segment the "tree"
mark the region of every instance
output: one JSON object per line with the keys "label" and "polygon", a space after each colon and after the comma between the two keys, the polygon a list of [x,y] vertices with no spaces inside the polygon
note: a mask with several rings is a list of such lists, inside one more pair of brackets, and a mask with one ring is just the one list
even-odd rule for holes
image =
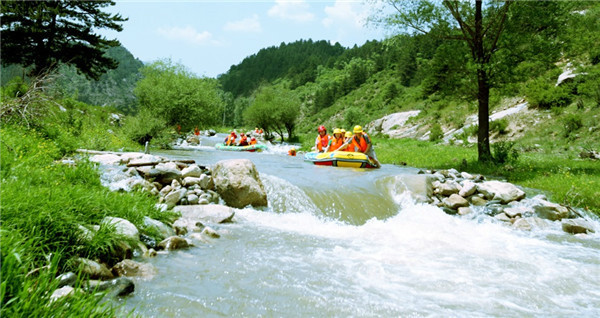
{"label": "tree", "polygon": [[107,49],[121,44],[116,40],[109,40],[94,33],[94,30],[106,28],[121,32],[123,27],[119,23],[128,20],[117,14],[111,14],[101,11],[105,7],[114,5],[113,1],[104,0],[94,1],[73,1],[62,0],[58,1],[2,1],[0,6],[1,10],[1,35],[2,65],[19,64],[25,67],[31,67],[30,75],[35,77],[53,70],[61,63],[73,65],[82,73],[89,77],[97,80],[106,70],[117,68],[117,61],[103,55]]}
{"label": "tree", "polygon": [[262,128],[267,136],[271,136],[273,132],[277,132],[284,141],[284,132],[288,134],[288,139],[292,138],[297,118],[299,115],[299,108],[300,104],[299,100],[292,91],[280,87],[272,86],[261,86],[258,90],[252,103],[244,112],[244,118],[247,124]]}
{"label": "tree", "polygon": [[143,68],[142,73],[143,78],[138,82],[134,92],[138,99],[140,111],[145,110],[149,111],[154,115],[164,119],[167,124],[171,126],[179,125],[185,130],[190,130],[197,126],[207,126],[221,124],[224,106],[221,98],[222,92],[216,79],[204,78],[197,77],[189,72],[182,65],[174,64],[169,60],[155,62]]}
{"label": "tree", "polygon": [[470,50],[473,67],[477,77],[477,98],[479,106],[478,115],[479,124],[478,139],[478,160],[482,162],[492,161],[489,140],[489,110],[490,74],[492,69],[490,62],[494,54],[498,49],[499,40],[505,26],[512,1],[489,1],[484,8],[483,0],[469,1],[442,1],[441,3],[432,1],[415,1],[383,0],[394,8],[397,12],[384,18],[386,24],[394,26],[400,25],[421,33],[434,33],[445,39],[465,41]]}

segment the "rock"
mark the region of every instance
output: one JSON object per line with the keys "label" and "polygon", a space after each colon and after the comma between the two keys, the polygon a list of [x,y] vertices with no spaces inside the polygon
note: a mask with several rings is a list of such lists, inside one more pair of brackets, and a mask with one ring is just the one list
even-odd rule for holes
{"label": "rock", "polygon": [[472,196],[470,199],[471,203],[476,206],[484,206],[489,202],[483,198],[482,198],[478,196]]}
{"label": "rock", "polygon": [[520,200],[525,198],[525,192],[520,189],[514,185],[510,183],[498,181],[488,181],[481,183],[477,184],[477,190],[485,195],[486,199],[499,200],[502,204],[506,204],[512,201]]}
{"label": "rock", "polygon": [[450,180],[445,181],[447,182],[441,183],[440,183],[439,187],[436,189],[437,193],[438,193],[444,196],[449,196],[453,194],[458,194],[461,189],[461,187],[457,182]]}
{"label": "rock", "polygon": [[117,165],[121,164],[121,156],[114,154],[96,154],[98,155],[91,156],[89,160],[92,162],[94,162],[98,163],[102,165]]}
{"label": "rock", "polygon": [[461,215],[465,215],[469,214],[473,212],[471,208],[469,207],[459,207],[458,210],[458,214]]}
{"label": "rock", "polygon": [[157,246],[158,249],[171,250],[173,250],[185,248],[189,247],[189,242],[184,238],[177,236],[172,236],[160,242]]}
{"label": "rock", "polygon": [[214,184],[213,180],[211,176],[206,174],[202,174],[200,177],[200,179],[199,186],[204,190],[210,190],[214,189]]}
{"label": "rock", "polygon": [[176,206],[179,201],[184,197],[187,191],[185,188],[180,188],[180,189],[172,191],[168,194],[165,197],[165,205],[166,203],[169,208]]}
{"label": "rock", "polygon": [[185,177],[183,180],[183,185],[187,187],[194,185],[196,185],[200,184],[201,180],[201,178],[197,177]]}
{"label": "rock", "polygon": [[170,227],[162,222],[145,216],[144,219],[144,225],[145,225],[147,229],[152,229],[157,233],[160,235],[160,239],[164,239],[171,236],[175,235],[175,231]]}
{"label": "rock", "polygon": [[69,286],[64,286],[55,290],[50,297],[50,302],[56,301],[57,299],[68,296],[73,294],[75,290],[73,287]]}
{"label": "rock", "polygon": [[568,233],[575,234],[581,234],[594,233],[595,231],[590,223],[584,219],[579,218],[577,219],[570,219],[562,220],[562,227],[563,231]]}
{"label": "rock", "polygon": [[165,164],[158,164],[155,168],[151,170],[150,176],[155,178],[159,182],[162,184],[169,184],[175,179],[181,178],[181,172],[174,163],[170,162]]}
{"label": "rock", "polygon": [[471,180],[475,178],[474,176],[466,172],[461,172],[460,175],[463,178],[469,180]]}
{"label": "rock", "polygon": [[469,202],[458,194],[453,194],[447,198],[443,200],[442,201],[446,207],[455,210],[459,208],[460,207],[465,207],[469,206]]}
{"label": "rock", "polygon": [[106,297],[111,298],[117,296],[122,296],[130,294],[135,290],[135,285],[131,279],[124,277],[118,277],[118,278],[103,282],[99,281],[88,281],[87,292],[106,292]]}
{"label": "rock", "polygon": [[193,145],[198,145],[200,144],[200,140],[198,136],[192,135],[194,136],[189,136],[186,141],[188,144]]}
{"label": "rock", "polygon": [[554,221],[569,217],[569,210],[565,207],[558,204],[553,203],[543,200],[537,200],[537,202],[533,205],[533,209],[538,217]]}
{"label": "rock", "polygon": [[77,275],[75,273],[71,272],[67,272],[60,275],[55,279],[59,281],[57,287],[60,288],[66,286],[73,286],[75,283],[77,279]]}
{"label": "rock", "polygon": [[181,188],[182,186],[180,182],[176,179],[173,179],[171,182],[170,186],[171,186],[173,190],[176,190]]}
{"label": "rock", "polygon": [[522,230],[526,230],[528,231],[535,227],[542,228],[548,227],[547,226],[547,224],[541,219],[537,217],[526,217],[524,218],[520,218],[516,220],[513,224],[513,227]]}
{"label": "rock", "polygon": [[172,191],[174,189],[170,186],[172,185],[168,185],[164,187],[160,190],[160,195],[164,197]]}
{"label": "rock", "polygon": [[158,191],[154,185],[154,184],[144,179],[139,177],[134,177],[136,178],[131,178],[127,180],[127,186],[128,188],[133,190],[140,189],[140,190],[155,194],[158,194]]}
{"label": "rock", "polygon": [[107,225],[114,226],[115,232],[117,234],[122,235],[135,240],[139,240],[139,232],[136,226],[127,220],[121,218],[115,217],[105,217],[101,223]]}
{"label": "rock", "polygon": [[504,213],[500,213],[496,215],[495,214],[494,218],[501,221],[506,222],[511,222],[511,218],[506,214]]}
{"label": "rock", "polygon": [[235,214],[234,209],[223,205],[210,204],[208,205],[198,205],[178,206],[174,208],[174,211],[181,213],[181,218],[175,222],[188,220],[194,224],[197,222],[201,222],[203,224],[214,224],[227,223],[231,222]]}
{"label": "rock", "polygon": [[467,197],[472,195],[473,194],[474,194],[477,189],[477,185],[473,182],[469,180],[464,180],[462,183],[462,187],[458,194],[463,197]]}
{"label": "rock", "polygon": [[232,160],[225,160],[217,162],[212,171],[213,179],[217,193],[221,196],[228,205],[237,208],[242,208],[251,205],[255,207],[266,206],[268,205],[266,193],[255,166],[249,159],[234,159]]}
{"label": "rock", "polygon": [[110,279],[114,277],[112,274],[104,264],[101,264],[89,259],[83,258],[75,258],[74,261],[76,266],[84,275],[88,276],[93,279]]}
{"label": "rock", "polygon": [[220,235],[213,229],[207,226],[207,227],[204,228],[201,233],[202,234],[209,237],[214,238],[220,238]]}
{"label": "rock", "polygon": [[504,213],[510,217],[511,218],[522,217],[527,215],[528,213],[529,215],[533,214],[531,210],[530,212],[527,208],[523,207],[508,207],[504,209]]}
{"label": "rock", "polygon": [[198,204],[199,197],[195,194],[188,194],[187,199],[190,205],[194,205]]}
{"label": "rock", "polygon": [[189,177],[193,177],[197,178],[201,176],[202,174],[202,170],[197,164],[193,164],[183,169],[181,172],[183,178]]}
{"label": "rock", "polygon": [[134,276],[146,278],[152,278],[156,273],[156,269],[150,264],[137,262],[132,260],[126,259],[114,265],[112,269],[112,273],[116,276],[123,276],[134,277]]}

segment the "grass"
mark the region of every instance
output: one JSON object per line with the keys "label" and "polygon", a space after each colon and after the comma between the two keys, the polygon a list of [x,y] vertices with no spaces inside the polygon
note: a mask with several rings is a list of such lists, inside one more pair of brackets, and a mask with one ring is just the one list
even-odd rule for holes
{"label": "grass", "polygon": [[576,160],[569,157],[546,153],[527,153],[520,155],[516,162],[511,162],[502,165],[482,164],[477,161],[477,150],[475,146],[467,147],[437,144],[429,142],[410,139],[390,139],[374,138],[378,158],[382,163],[393,164],[405,163],[409,166],[426,169],[445,169],[454,168],[458,170],[503,178],[512,183],[525,187],[544,191],[552,201],[576,207],[582,208],[600,216],[600,165],[597,161],[587,160]]}
{"label": "grass", "polygon": [[[94,132],[103,132],[105,125],[83,125],[75,137],[71,126],[60,122],[47,123],[40,121],[35,123],[35,129],[28,129],[16,124],[3,124],[0,130],[1,137],[0,152],[1,159],[0,174],[1,181],[0,196],[2,201],[0,225],[1,237],[1,266],[2,276],[0,317],[45,317],[116,316],[115,309],[100,303],[98,297],[82,293],[51,303],[49,298],[56,286],[53,279],[57,273],[76,270],[69,261],[75,257],[82,257],[101,260],[111,266],[120,259],[114,255],[123,238],[115,234],[112,228],[103,226],[89,239],[82,237],[80,228],[99,224],[104,217],[109,216],[125,218],[135,224],[141,232],[152,237],[152,233],[144,228],[143,221],[144,215],[165,222],[171,222],[175,215],[158,211],[155,207],[156,198],[138,193],[124,193],[112,192],[101,185],[96,165],[86,160],[79,160],[76,165],[63,164],[60,160],[74,149],[90,144],[117,147],[128,143],[116,137],[116,143],[110,143],[110,138],[98,137]],[[32,269],[41,269],[39,276],[27,275]],[[89,141],[86,136],[101,142]]]}

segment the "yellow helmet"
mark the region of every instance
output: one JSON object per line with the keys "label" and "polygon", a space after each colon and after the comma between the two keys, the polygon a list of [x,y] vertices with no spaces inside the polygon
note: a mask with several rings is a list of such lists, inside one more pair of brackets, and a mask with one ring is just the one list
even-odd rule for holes
{"label": "yellow helmet", "polygon": [[346,133],[346,130],[342,128],[341,130],[340,128],[341,133],[344,134]]}
{"label": "yellow helmet", "polygon": [[333,134],[337,134],[342,133],[340,129],[339,128],[335,128],[333,131]]}
{"label": "yellow helmet", "polygon": [[345,133],[345,137],[348,138],[352,137],[352,132],[349,131]]}
{"label": "yellow helmet", "polygon": [[353,130],[354,134],[358,134],[363,132],[362,127],[360,125],[356,125]]}

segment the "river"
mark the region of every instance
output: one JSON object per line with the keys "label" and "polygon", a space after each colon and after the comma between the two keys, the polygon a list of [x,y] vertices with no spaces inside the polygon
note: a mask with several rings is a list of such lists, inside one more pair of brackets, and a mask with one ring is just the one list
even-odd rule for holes
{"label": "river", "polygon": [[[245,209],[237,211],[233,223],[214,226],[222,235],[206,244],[145,260],[157,268],[158,275],[151,279],[135,279],[136,289],[133,294],[120,300],[126,310],[132,310],[144,317],[483,317],[600,317],[600,233],[579,236],[563,233],[559,222],[548,222],[550,227],[528,231],[515,230],[481,213],[461,217],[448,215],[435,206],[416,203],[396,185],[394,176],[415,174],[418,169],[388,165],[375,170],[315,166],[303,161],[302,156],[292,157],[286,155],[289,146],[276,146],[263,153],[217,152],[212,146],[220,137],[203,138],[203,146],[155,153],[172,158],[194,159],[198,164],[209,165],[223,159],[248,158],[254,162],[267,191],[269,207],[262,209]],[[596,229],[600,228],[597,218],[590,218]]]}

